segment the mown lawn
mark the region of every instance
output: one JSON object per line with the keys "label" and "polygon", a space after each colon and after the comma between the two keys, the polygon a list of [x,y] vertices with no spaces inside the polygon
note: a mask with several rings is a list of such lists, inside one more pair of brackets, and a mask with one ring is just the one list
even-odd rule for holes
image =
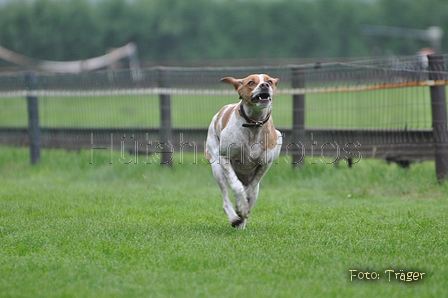
{"label": "mown lawn", "polygon": [[[373,129],[426,129],[431,128],[431,120],[429,88],[425,87],[415,87],[359,92],[311,94],[306,94],[306,105],[305,126],[311,128],[358,129],[366,128]],[[39,97],[39,104],[40,122],[42,127],[100,127],[160,127],[160,109],[158,96],[135,95],[131,96],[61,97]],[[171,106],[172,126],[177,127],[208,127],[212,117],[222,106],[239,101],[236,91],[234,96],[176,95],[171,96]],[[0,98],[0,127],[27,126],[26,100],[22,98]],[[274,101],[273,118],[277,127],[292,127],[292,95],[277,95]]]}
{"label": "mown lawn", "polygon": [[[252,213],[246,230],[238,230],[231,227],[221,209],[221,195],[208,165],[199,157],[195,165],[193,155],[185,155],[181,165],[179,155],[174,156],[174,166],[171,170],[155,163],[121,164],[118,152],[110,165],[110,154],[96,151],[92,165],[90,151],[70,152],[44,149],[41,162],[36,166],[29,166],[28,149],[0,147],[0,297],[298,297],[444,297],[448,291],[448,243],[447,239],[448,183],[437,185],[432,162],[412,165],[410,171],[376,160],[362,160],[349,170],[342,161],[338,168],[325,164],[307,164],[304,168],[292,170],[284,156],[275,164],[262,182],[259,200]],[[350,280],[351,270],[378,273],[378,280]],[[423,272],[423,279],[407,282],[396,279],[394,273]],[[389,282],[386,270],[394,270]]]}

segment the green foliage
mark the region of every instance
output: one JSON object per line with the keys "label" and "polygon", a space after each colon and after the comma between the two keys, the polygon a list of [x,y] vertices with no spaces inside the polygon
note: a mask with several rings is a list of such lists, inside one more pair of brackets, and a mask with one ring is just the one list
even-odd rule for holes
{"label": "green foliage", "polygon": [[[221,194],[211,174],[210,166],[200,161],[191,165],[192,155],[186,155],[183,165],[176,154],[173,169],[162,168],[159,164],[121,164],[119,152],[114,157],[111,165],[109,153],[95,152],[94,163],[90,164],[90,151],[70,152],[59,150],[43,150],[41,162],[35,166],[29,166],[28,149],[1,147],[0,171],[0,297],[237,297],[443,297],[447,291],[446,277],[448,273],[447,250],[447,183],[440,185],[435,182],[434,163],[417,164],[406,170],[375,160],[363,160],[352,169],[323,164],[308,164],[302,169],[292,170],[282,157],[272,167],[262,182],[259,200],[252,213],[246,231],[232,229],[221,209]],[[424,280],[406,283],[395,279],[388,281],[384,270],[401,270],[425,272]],[[350,281],[350,270],[379,272],[381,279],[374,281]]]}
{"label": "green foliage", "polygon": [[0,20],[0,43],[1,45],[33,58],[49,60],[62,60],[83,59],[88,58],[101,53],[97,40],[97,36],[99,28],[96,22],[92,5],[86,0],[71,0],[63,1],[39,0],[34,2],[22,1],[13,2],[0,8],[2,17]]}
{"label": "green foliage", "polygon": [[[316,0],[312,1],[280,0],[276,1],[198,0],[181,1],[169,0],[103,0],[95,3],[84,0],[17,0],[0,6],[0,45],[25,55],[45,60],[69,60],[82,59],[104,54],[109,48],[121,46],[131,41],[137,43],[142,59],[151,61],[197,59],[328,57],[369,56],[373,50],[380,54],[393,53],[397,55],[411,55],[424,46],[430,46],[427,42],[385,37],[363,36],[361,28],[362,24],[383,25],[417,29],[425,29],[431,26],[439,26],[448,31],[448,8],[443,0],[381,0],[373,1],[351,0]],[[448,47],[446,37],[442,48]]]}

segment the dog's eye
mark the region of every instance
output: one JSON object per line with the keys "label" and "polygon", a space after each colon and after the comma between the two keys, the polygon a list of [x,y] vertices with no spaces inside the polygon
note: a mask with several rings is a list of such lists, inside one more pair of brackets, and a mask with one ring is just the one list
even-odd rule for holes
{"label": "dog's eye", "polygon": [[250,86],[252,86],[256,83],[253,81],[249,81],[248,84]]}
{"label": "dog's eye", "polygon": [[267,82],[270,86],[271,85],[273,84],[272,80],[268,80]]}

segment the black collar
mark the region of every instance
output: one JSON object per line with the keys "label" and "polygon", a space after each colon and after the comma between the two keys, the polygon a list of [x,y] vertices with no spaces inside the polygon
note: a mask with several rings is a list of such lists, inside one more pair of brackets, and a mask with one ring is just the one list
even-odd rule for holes
{"label": "black collar", "polygon": [[270,116],[270,111],[267,116],[264,120],[260,120],[258,121],[248,117],[244,110],[243,105],[244,104],[240,103],[239,108],[239,112],[241,116],[243,116],[247,123],[242,124],[243,127],[261,127],[269,120]]}

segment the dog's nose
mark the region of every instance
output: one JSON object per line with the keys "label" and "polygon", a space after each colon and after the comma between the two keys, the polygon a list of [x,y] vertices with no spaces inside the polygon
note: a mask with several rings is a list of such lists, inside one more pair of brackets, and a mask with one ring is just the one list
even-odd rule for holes
{"label": "dog's nose", "polygon": [[269,88],[269,84],[264,82],[260,84],[259,87],[261,89],[268,89]]}

